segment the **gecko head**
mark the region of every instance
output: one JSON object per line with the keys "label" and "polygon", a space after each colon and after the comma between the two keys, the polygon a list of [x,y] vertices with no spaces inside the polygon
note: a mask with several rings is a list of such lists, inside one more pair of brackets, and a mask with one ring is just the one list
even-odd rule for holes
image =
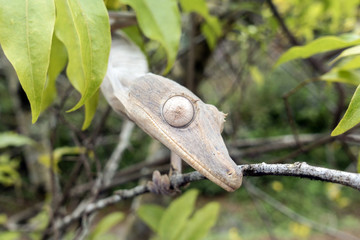
{"label": "gecko head", "polygon": [[146,74],[145,76],[138,78],[130,88],[129,95],[129,100],[131,107],[126,114],[143,129],[147,133],[161,142],[180,157],[191,166],[217,185],[228,191],[233,191],[239,188],[242,182],[242,172],[230,157],[222,137],[221,132],[223,128],[225,114],[219,111],[212,105],[206,104],[190,91],[173,81],[153,74]]}

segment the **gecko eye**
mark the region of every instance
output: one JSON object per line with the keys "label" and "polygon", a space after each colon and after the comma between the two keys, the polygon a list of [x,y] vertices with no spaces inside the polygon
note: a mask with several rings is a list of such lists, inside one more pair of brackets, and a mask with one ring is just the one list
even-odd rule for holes
{"label": "gecko eye", "polygon": [[191,101],[190,101],[186,98],[182,96],[173,96],[167,100],[163,106],[162,111],[163,116],[166,122],[173,127],[175,127],[179,128],[187,126],[194,118],[195,113],[193,105]]}

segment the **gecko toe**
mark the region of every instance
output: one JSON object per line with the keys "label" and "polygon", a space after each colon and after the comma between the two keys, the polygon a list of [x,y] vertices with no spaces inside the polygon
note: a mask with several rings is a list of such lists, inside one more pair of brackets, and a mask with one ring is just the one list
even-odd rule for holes
{"label": "gecko toe", "polygon": [[153,172],[152,181],[147,182],[147,186],[150,192],[156,194],[167,195],[171,196],[175,195],[180,192],[180,190],[171,188],[171,184],[170,179],[168,175],[161,175],[159,171],[157,170]]}

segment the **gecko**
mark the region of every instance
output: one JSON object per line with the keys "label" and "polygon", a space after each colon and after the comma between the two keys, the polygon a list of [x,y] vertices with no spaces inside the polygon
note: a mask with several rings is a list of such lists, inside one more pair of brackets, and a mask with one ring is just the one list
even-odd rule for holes
{"label": "gecko", "polygon": [[[101,86],[102,93],[114,111],[130,119],[149,135],[163,144],[171,151],[171,165],[175,168],[175,172],[181,171],[181,159],[214,183],[227,191],[233,192],[242,185],[242,173],[230,156],[221,135],[226,115],[218,110],[215,106],[205,103],[188,89],[172,80],[149,72],[147,61],[145,56],[138,46],[122,33],[113,36],[109,59],[107,72]],[[154,172],[153,180],[160,177],[159,172]],[[147,186],[155,187],[151,184]]]}

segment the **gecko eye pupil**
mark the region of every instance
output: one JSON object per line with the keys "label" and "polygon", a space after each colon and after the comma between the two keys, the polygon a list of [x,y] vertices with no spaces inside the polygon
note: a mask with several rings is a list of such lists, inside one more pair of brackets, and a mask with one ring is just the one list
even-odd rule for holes
{"label": "gecko eye pupil", "polygon": [[182,96],[173,96],[167,100],[163,106],[162,113],[165,120],[171,126],[179,128],[187,126],[193,119],[195,114],[194,108],[192,103],[186,98]]}

